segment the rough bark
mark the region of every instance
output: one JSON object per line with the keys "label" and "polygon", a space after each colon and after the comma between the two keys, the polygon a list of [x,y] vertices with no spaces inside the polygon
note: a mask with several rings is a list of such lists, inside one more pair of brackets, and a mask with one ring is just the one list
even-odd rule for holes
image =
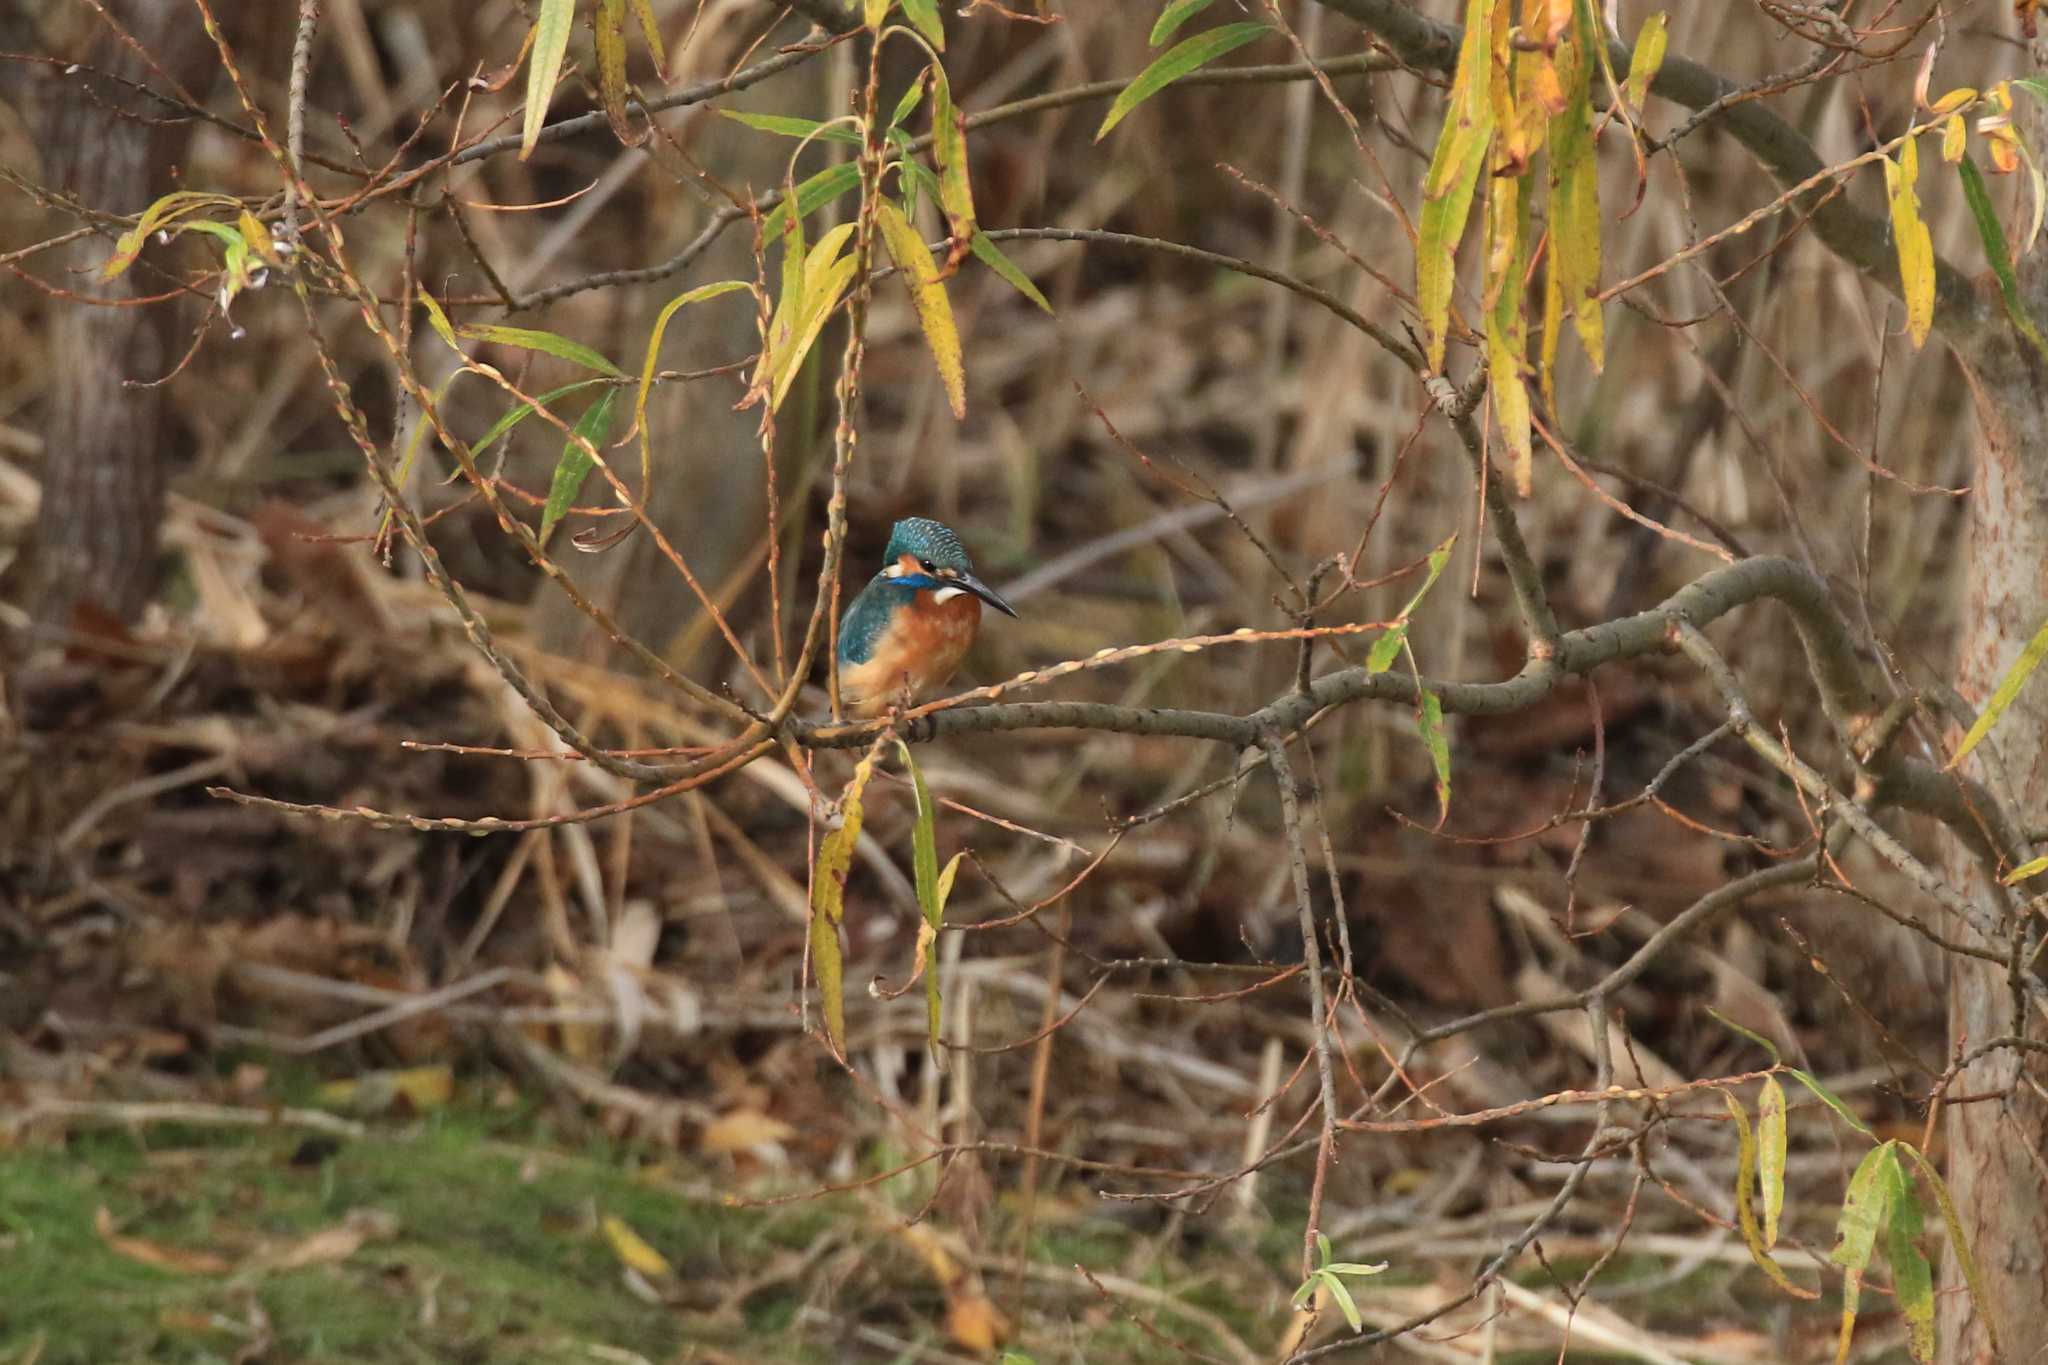
{"label": "rough bark", "polygon": [[[44,624],[67,625],[83,603],[125,620],[138,614],[154,589],[166,474],[165,403],[160,389],[123,387],[123,380],[157,378],[167,367],[173,308],[60,305],[52,310],[41,506],[30,573],[31,610]],[[167,108],[93,72],[102,71],[133,81],[162,82],[141,57],[100,24],[74,76],[43,76],[44,136],[50,183],[96,211],[132,214],[172,187],[172,172],[190,139],[191,122],[166,118]],[[212,51],[195,8],[153,0],[107,0],[107,8],[172,80],[203,91],[212,66]],[[163,278],[134,271],[101,285],[93,274],[110,251],[106,241],[89,237],[67,248],[48,277],[107,300],[163,291]]]}

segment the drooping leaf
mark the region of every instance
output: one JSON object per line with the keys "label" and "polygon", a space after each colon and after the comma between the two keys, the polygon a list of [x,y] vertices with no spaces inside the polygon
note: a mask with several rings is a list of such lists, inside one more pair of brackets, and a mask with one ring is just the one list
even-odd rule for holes
{"label": "drooping leaf", "polygon": [[886,199],[877,205],[877,220],[885,247],[904,275],[914,307],[947,394],[949,406],[956,419],[965,417],[964,363],[958,331],[938,268],[920,236],[898,209]]}
{"label": "drooping leaf", "polygon": [[1426,689],[1421,692],[1417,726],[1433,763],[1440,809],[1439,825],[1447,818],[1451,794],[1451,761],[1441,701],[1437,694]]}
{"label": "drooping leaf", "polygon": [[1900,149],[1898,163],[1884,162],[1893,235],[1897,252],[1909,334],[1916,349],[1924,343],[1932,324],[1935,295],[1935,261],[1929,229],[1921,216],[1917,192],[1919,165],[1916,137],[1909,136]]}
{"label": "drooping leaf", "polygon": [[1994,1360],[2000,1356],[1999,1338],[1991,1304],[1978,1268],[1973,1250],[1945,1181],[1933,1164],[1913,1144],[1905,1143],[1900,1146],[1913,1163],[1921,1179],[1933,1193],[1947,1230],[1949,1246],[1962,1273],[1980,1323],[1984,1328]]}
{"label": "drooping leaf", "polygon": [[1055,312],[1049,302],[1028,276],[983,233],[977,231],[971,243],[971,249],[974,255],[1005,281],[1048,314]]}
{"label": "drooping leaf", "polygon": [[1935,1299],[1931,1266],[1918,1244],[1923,1224],[1922,1212],[1914,1193],[1912,1180],[1901,1163],[1894,1161],[1891,1167],[1892,1191],[1886,1235],[1886,1256],[1892,1272],[1894,1295],[1907,1326],[1907,1344],[1909,1353],[1918,1365],[1933,1365],[1935,1344]]}
{"label": "drooping leaf", "polygon": [[1156,47],[1170,39],[1188,20],[1209,7],[1213,0],[1168,0],[1148,37],[1148,46]]}
{"label": "drooping leaf", "polygon": [[864,0],[864,25],[871,30],[879,30],[892,7],[893,0]]}
{"label": "drooping leaf", "polygon": [[927,995],[928,1045],[936,1057],[939,1040],[942,1014],[942,999],[937,935],[943,927],[944,914],[961,863],[965,856],[964,851],[955,853],[938,874],[930,917],[921,927],[920,940],[930,934],[929,958],[925,978]]}
{"label": "drooping leaf", "polygon": [[899,129],[921,101],[932,74],[932,67],[927,66],[919,69],[912,81],[899,98],[887,126],[891,130]]}
{"label": "drooping leaf", "polygon": [[[532,415],[535,409],[533,404],[521,402],[499,417],[488,430],[471,445],[474,450],[480,455],[497,441],[511,432]],[[536,401],[544,406],[562,398],[604,383],[598,379],[588,379],[561,386],[536,396]],[[418,423],[415,429],[424,431],[430,424]]]}
{"label": "drooping leaf", "polygon": [[1368,673],[1375,675],[1386,671],[1396,660],[1406,639],[1407,627],[1404,622],[1393,626],[1383,634],[1376,638],[1368,654],[1366,666]]}
{"label": "drooping leaf", "polygon": [[1788,1067],[1784,1070],[1804,1086],[1857,1132],[1875,1141],[1875,1133],[1842,1101],[1810,1074],[1797,1068]]}
{"label": "drooping leaf", "polygon": [[1704,1012],[1722,1026],[1741,1036],[1760,1047],[1769,1057],[1774,1066],[1780,1064],[1782,1059],[1777,1045],[1765,1036],[1740,1024],[1709,1007]]}
{"label": "drooping leaf", "polygon": [[574,0],[540,0],[530,55],[519,160],[526,160],[536,145],[565,55],[573,18]]}
{"label": "drooping leaf", "polygon": [[644,355],[643,368],[635,400],[634,424],[640,434],[642,474],[640,496],[644,499],[651,494],[651,446],[646,411],[659,353],[667,325],[677,312],[691,304],[750,287],[743,281],[727,280],[697,287],[670,300],[658,314]]}
{"label": "drooping leaf", "polygon": [[597,67],[600,99],[615,136],[623,146],[634,146],[645,138],[635,136],[627,119],[627,95],[625,32],[625,0],[598,0],[593,19],[593,36]]}
{"label": "drooping leaf", "polygon": [[2048,654],[2048,622],[2044,622],[2000,681],[1990,700],[1980,712],[1947,766],[1952,769],[1977,746],[2014,702],[2029,678]]}
{"label": "drooping leaf", "polygon": [[976,234],[976,213],[970,185],[964,115],[954,105],[950,92],[950,84],[943,71],[935,71],[933,90],[933,153],[939,171],[938,198],[954,242],[954,259],[947,268],[954,268]]}
{"label": "drooping leaf", "polygon": [[[815,174],[797,185],[796,209],[806,217],[825,204],[858,187],[860,175],[857,163],[845,162]],[[772,241],[780,234],[782,219],[791,211],[791,203],[786,197],[763,218],[762,231]]]}
{"label": "drooping leaf", "polygon": [[1763,1241],[1766,1248],[1774,1247],[1778,1238],[1779,1224],[1785,1197],[1785,1173],[1788,1141],[1786,1096],[1776,1078],[1768,1076],[1764,1079],[1758,1102],[1758,1174],[1763,1206]]}
{"label": "drooping leaf", "polygon": [[1098,142],[1139,105],[1179,79],[1271,32],[1267,24],[1242,22],[1218,27],[1186,39],[1155,59],[1117,96],[1093,138]]}
{"label": "drooping leaf", "polygon": [[1897,1158],[1893,1143],[1885,1142],[1868,1152],[1852,1175],[1838,1222],[1837,1239],[1829,1258],[1844,1268],[1843,1309],[1836,1359],[1838,1365],[1847,1360],[1857,1314],[1862,1280],[1867,1273],[1878,1235],[1888,1222],[1895,1185]]}
{"label": "drooping leaf", "polygon": [[134,225],[117,239],[114,252],[102,266],[99,277],[103,280],[116,278],[133,264],[150,235],[191,214],[214,207],[240,210],[239,201],[225,195],[195,191],[176,191],[163,196],[147,206]]}
{"label": "drooping leaf", "polygon": [[905,768],[911,776],[915,801],[915,813],[913,827],[913,864],[914,882],[918,903],[926,922],[932,922],[936,917],[935,901],[938,872],[934,807],[927,783],[908,745],[899,739],[898,749]]}
{"label": "drooping leaf", "polygon": [[1488,48],[1488,0],[1468,0],[1465,29],[1445,121],[1425,180],[1416,251],[1419,304],[1431,369],[1442,369],[1458,245],[1462,239],[1492,131],[1492,105],[1487,96]]}
{"label": "drooping leaf", "polygon": [[667,51],[650,0],[629,0],[641,29],[658,78],[664,81],[668,79]]}
{"label": "drooping leaf", "polygon": [[779,410],[803,363],[852,280],[855,263],[851,256],[841,254],[855,227],[850,223],[833,228],[813,246],[803,260],[803,279],[794,316],[780,303],[770,321],[769,339],[755,379],[757,387],[765,382],[772,410]]}
{"label": "drooping leaf", "polygon": [[942,52],[945,48],[945,37],[942,21],[935,0],[902,0],[905,15],[934,48]]}
{"label": "drooping leaf", "polygon": [[843,123],[830,123],[806,118],[729,109],[719,109],[721,116],[758,131],[800,139],[815,136],[820,139],[858,145],[862,142],[859,133]]}
{"label": "drooping leaf", "polygon": [[1569,101],[1564,111],[1553,119],[1549,135],[1551,269],[1557,276],[1559,310],[1570,317],[1595,372],[1604,365],[1604,321],[1598,297],[1601,251],[1597,162],[1591,102],[1592,45],[1599,40],[1586,0],[1578,0],[1569,41],[1560,45],[1557,66]]}
{"label": "drooping leaf", "polygon": [[1773,1282],[1786,1292],[1803,1299],[1816,1298],[1816,1293],[1802,1288],[1791,1281],[1769,1252],[1760,1231],[1753,1203],[1753,1189],[1758,1166],[1758,1149],[1755,1136],[1746,1113],[1734,1095],[1723,1090],[1723,1098],[1736,1128],[1738,1140],[1738,1163],[1734,1196],[1738,1226],[1746,1246],[1755,1262]]}
{"label": "drooping leaf", "polygon": [[594,448],[602,444],[610,435],[613,406],[618,390],[608,386],[587,409],[575,424],[552,476],[549,492],[544,506],[538,539],[544,547],[557,524],[573,504],[594,462],[583,442]]}
{"label": "drooping leaf", "polygon": [[1490,178],[1486,216],[1485,314],[1489,388],[1497,422],[1508,449],[1517,493],[1528,498],[1533,488],[1531,408],[1523,372],[1528,344],[1523,288],[1529,250],[1530,217],[1526,182],[1510,174]]}
{"label": "drooping leaf", "polygon": [[1660,11],[1648,17],[1639,29],[1625,83],[1628,101],[1632,108],[1641,109],[1648,95],[1650,87],[1662,65],[1668,44],[1667,20],[1664,12]]}
{"label": "drooping leaf", "polygon": [[863,792],[873,770],[872,758],[861,759],[840,799],[842,824],[821,841],[813,877],[809,934],[811,960],[817,979],[828,1039],[835,1051],[843,1055],[845,1043],[843,984],[843,958],[837,933],[843,919],[846,882],[863,821]]}

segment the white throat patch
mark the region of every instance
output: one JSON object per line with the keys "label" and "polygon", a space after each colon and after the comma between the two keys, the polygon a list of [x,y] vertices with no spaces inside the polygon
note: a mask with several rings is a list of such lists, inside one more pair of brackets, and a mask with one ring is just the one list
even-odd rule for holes
{"label": "white throat patch", "polygon": [[934,590],[933,595],[934,602],[941,604],[953,598],[961,595],[965,590],[961,588],[948,586]]}

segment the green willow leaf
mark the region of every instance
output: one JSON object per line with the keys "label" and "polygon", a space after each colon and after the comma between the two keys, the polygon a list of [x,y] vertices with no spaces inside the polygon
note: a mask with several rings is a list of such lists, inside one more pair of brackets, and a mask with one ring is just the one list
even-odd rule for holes
{"label": "green willow leaf", "polygon": [[990,240],[985,233],[976,231],[970,245],[972,253],[1006,282],[1048,314],[1055,312],[1048,300],[1024,272]]}
{"label": "green willow leaf", "polygon": [[1093,137],[1098,142],[1139,105],[1179,79],[1271,32],[1269,27],[1260,23],[1245,22],[1221,26],[1187,39],[1168,50],[1150,64],[1118,95]]}
{"label": "green willow leaf", "polygon": [[1161,13],[1148,37],[1148,46],[1156,47],[1169,40],[1188,20],[1209,7],[1213,0],[1170,0]]}
{"label": "green willow leaf", "polygon": [[2044,622],[2000,681],[1991,698],[1968,731],[1948,765],[1952,769],[1981,742],[2013,703],[2029,678],[2048,654],[2048,622]]}
{"label": "green willow leaf", "polygon": [[[860,174],[857,163],[846,162],[817,173],[797,185],[796,209],[806,217],[825,204],[858,187]],[[791,208],[790,201],[786,197],[763,217],[762,230],[766,239],[773,240],[780,236],[783,222]]]}
{"label": "green willow leaf", "polygon": [[1764,1080],[1758,1103],[1759,1152],[1758,1157],[1758,1174],[1763,1206],[1763,1239],[1765,1248],[1775,1247],[1785,1195],[1785,1174],[1788,1142],[1786,1097],[1776,1078],[1767,1076]]}
{"label": "green willow leaf", "polygon": [[721,116],[755,130],[800,139],[815,136],[823,140],[859,145],[861,140],[858,132],[842,123],[829,124],[822,121],[797,117],[726,109],[719,109]]}
{"label": "green willow leaf", "polygon": [[853,855],[864,820],[863,793],[873,769],[873,760],[862,758],[841,797],[842,824],[821,840],[813,877],[809,937],[811,961],[818,983],[828,1040],[837,1054],[844,1056],[845,1036],[843,985],[843,959],[838,934],[844,915],[844,896]]}
{"label": "green willow leaf", "polygon": [[556,526],[574,503],[585,479],[596,464],[583,442],[595,449],[609,437],[614,403],[618,390],[608,386],[578,420],[555,468],[543,512],[538,538],[544,547]]}
{"label": "green willow leaf", "polygon": [[905,15],[923,36],[938,50],[943,52],[945,48],[945,39],[942,21],[935,0],[901,0]]}
{"label": "green willow leaf", "polygon": [[1418,727],[1433,764],[1440,809],[1439,825],[1448,817],[1452,789],[1451,780],[1451,759],[1445,727],[1441,700],[1434,692],[1422,690],[1418,715]]}

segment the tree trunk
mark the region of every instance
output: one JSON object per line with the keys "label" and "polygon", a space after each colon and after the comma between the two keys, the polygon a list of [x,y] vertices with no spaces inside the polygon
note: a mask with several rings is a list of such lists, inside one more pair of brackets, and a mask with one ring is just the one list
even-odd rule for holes
{"label": "tree trunk", "polygon": [[[1950,1092],[1968,1101],[1947,1110],[1948,1176],[1961,1221],[1978,1263],[1987,1304],[1977,1306],[1962,1291],[1942,1298],[1945,1360],[1972,1363],[1996,1360],[1982,1316],[1988,1308],[2006,1361],[2038,1361],[2048,1335],[2048,1058],[2017,1049],[2002,1049],[1964,1070]],[[1969,570],[1954,685],[1972,705],[1983,706],[2048,615],[2048,364],[2027,351],[2006,325],[1994,324],[1995,333],[1971,360],[1979,409],[1979,459],[1970,500]],[[2027,686],[1972,759],[2001,778],[2021,827],[2032,832],[2048,827],[2048,692],[2038,677]],[[2004,969],[1980,960],[1951,956],[1951,1044],[1965,1049],[2013,1033],[2048,1040],[2040,1009],[2015,995]],[[2039,924],[1957,840],[1950,840],[1943,867],[1952,882],[2029,944],[2040,941]],[[2036,318],[2048,317],[2048,265],[2038,250],[2021,263],[2022,292]],[[2023,132],[2031,148],[2043,148],[2048,121],[2034,101],[2022,99]],[[1945,1287],[1958,1292],[1963,1284],[1951,1249]],[[2048,43],[2035,42],[2031,54],[2034,69],[2048,56]]]}
{"label": "tree trunk", "polygon": [[[124,379],[156,379],[167,369],[175,307],[65,306],[52,309],[41,505],[31,568],[31,609],[38,622],[63,627],[86,603],[123,620],[134,618],[153,593],[165,487],[164,405],[160,389],[123,387]],[[100,24],[76,75],[47,74],[44,131],[51,183],[95,211],[135,213],[173,186],[171,172],[190,141],[191,120],[165,118],[169,109],[93,72],[161,85],[147,63]],[[204,96],[214,52],[194,8],[152,0],[107,0],[107,7],[167,75]],[[117,299],[164,291],[164,279],[134,270],[101,285],[94,276],[111,249],[105,239],[86,238],[59,253],[45,276],[100,298]]]}

